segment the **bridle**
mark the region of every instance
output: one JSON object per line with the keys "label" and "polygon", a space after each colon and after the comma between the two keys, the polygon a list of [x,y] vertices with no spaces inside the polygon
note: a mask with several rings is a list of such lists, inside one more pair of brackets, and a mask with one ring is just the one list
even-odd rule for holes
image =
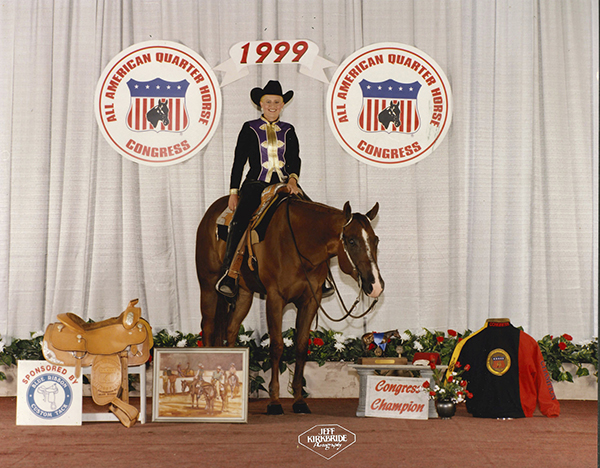
{"label": "bridle", "polygon": [[366,311],[358,315],[352,315],[352,313],[362,298],[364,294],[362,287],[362,278],[347,248],[347,240],[344,234],[344,230],[353,220],[352,214],[350,218],[342,228],[340,235],[340,239],[346,255],[356,275],[359,288],[359,292],[355,300],[350,309],[347,308],[342,298],[329,266],[329,262],[327,262],[328,273],[327,278],[332,285],[345,313],[341,318],[335,319],[328,314],[317,299],[315,291],[311,283],[302,259],[314,266],[314,265],[309,259],[302,255],[299,249],[291,223],[289,208],[291,199],[287,199],[286,208],[288,226],[290,231],[295,249],[298,255],[303,272],[315,301],[318,305],[318,307],[329,320],[335,322],[340,322],[349,317],[354,319],[358,319],[362,318],[372,311],[379,298],[375,298]]}

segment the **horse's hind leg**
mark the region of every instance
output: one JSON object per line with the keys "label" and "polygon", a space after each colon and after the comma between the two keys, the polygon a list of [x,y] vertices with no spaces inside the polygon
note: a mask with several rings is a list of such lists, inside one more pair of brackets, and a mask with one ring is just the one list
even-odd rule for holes
{"label": "horse's hind leg", "polygon": [[283,351],[282,324],[282,319],[284,302],[278,295],[274,294],[271,296],[267,295],[267,321],[270,339],[271,373],[271,379],[269,387],[270,399],[267,409],[267,414],[274,415],[283,414],[283,409],[279,399],[279,392],[280,388],[279,381],[279,369],[280,361]]}
{"label": "horse's hind leg", "polygon": [[292,387],[294,395],[293,411],[296,413],[312,413],[304,400],[302,394],[304,369],[307,358],[308,348],[308,343],[310,332],[310,328],[316,313],[315,301],[310,298],[309,303],[298,307],[296,322],[296,360]]}
{"label": "horse's hind leg", "polygon": [[203,345],[206,347],[210,347],[214,346],[215,338],[215,319],[217,311],[218,294],[210,284],[201,283],[201,290],[200,306],[201,310],[201,324]]}

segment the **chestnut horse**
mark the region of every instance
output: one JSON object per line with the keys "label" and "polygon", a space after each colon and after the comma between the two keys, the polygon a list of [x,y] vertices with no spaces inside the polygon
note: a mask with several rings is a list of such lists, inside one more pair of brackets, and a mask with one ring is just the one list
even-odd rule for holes
{"label": "chestnut horse", "polygon": [[307,356],[310,328],[322,298],[322,286],[328,274],[328,261],[337,255],[341,270],[354,278],[368,297],[377,298],[385,288],[377,263],[377,250],[378,240],[369,221],[374,219],[379,209],[378,202],[366,215],[351,212],[350,204],[346,202],[343,210],[321,204],[290,197],[277,208],[266,231],[264,240],[253,247],[259,278],[251,271],[245,257],[241,271],[238,296],[231,309],[225,298],[215,291],[225,250],[225,242],[217,239],[216,221],[227,205],[227,197],[222,197],[212,204],[205,214],[197,230],[196,247],[196,266],[201,292],[202,337],[204,346],[234,346],[239,329],[251,306],[254,292],[266,293],[266,309],[272,367],[272,375],[269,387],[270,399],[268,414],[283,414],[279,399],[279,365],[283,349],[282,326],[283,309],[290,302],[297,307],[296,326],[296,362],[292,386],[294,399],[293,411],[297,413],[311,413],[302,396],[303,373]]}

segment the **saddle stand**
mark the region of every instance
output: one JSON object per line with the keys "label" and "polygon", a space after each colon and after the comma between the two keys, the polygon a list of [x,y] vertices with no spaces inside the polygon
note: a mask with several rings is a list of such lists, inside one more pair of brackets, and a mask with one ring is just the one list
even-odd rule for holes
{"label": "saddle stand", "polygon": [[91,366],[91,384],[93,401],[99,405],[110,405],[109,408],[127,428],[133,426],[137,420],[139,411],[129,403],[128,380],[128,367],[142,365],[149,359],[150,350],[153,345],[152,330],[147,321],[141,318],[141,309],[135,306],[139,300],[131,300],[126,310],[119,316],[98,322],[89,323],[72,313],[58,314],[59,322],[50,324],[47,328],[43,339],[42,350],[45,358],[48,362],[59,365],[76,367],[76,376],[80,377],[82,367]]}

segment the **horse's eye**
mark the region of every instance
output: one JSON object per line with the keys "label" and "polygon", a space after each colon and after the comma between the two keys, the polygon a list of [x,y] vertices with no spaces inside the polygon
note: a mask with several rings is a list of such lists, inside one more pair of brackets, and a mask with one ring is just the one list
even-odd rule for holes
{"label": "horse's eye", "polygon": [[348,244],[352,246],[353,246],[357,243],[356,242],[354,238],[349,238],[348,240]]}

